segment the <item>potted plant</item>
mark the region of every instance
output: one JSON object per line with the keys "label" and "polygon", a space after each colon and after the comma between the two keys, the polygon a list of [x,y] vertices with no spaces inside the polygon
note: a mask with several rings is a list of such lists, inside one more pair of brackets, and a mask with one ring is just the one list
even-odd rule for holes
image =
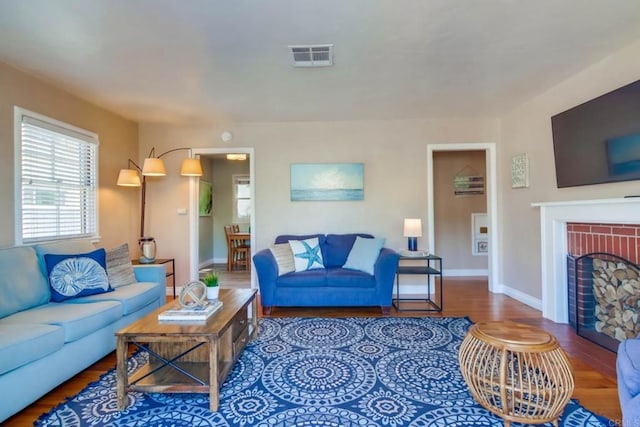
{"label": "potted plant", "polygon": [[207,299],[212,300],[218,299],[219,289],[219,277],[218,273],[214,270],[206,274],[202,279],[203,283],[207,286]]}

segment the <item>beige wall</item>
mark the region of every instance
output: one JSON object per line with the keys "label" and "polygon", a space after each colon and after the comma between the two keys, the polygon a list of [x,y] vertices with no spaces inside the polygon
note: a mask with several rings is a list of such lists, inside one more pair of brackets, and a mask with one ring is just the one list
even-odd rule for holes
{"label": "beige wall", "polygon": [[436,253],[442,257],[445,270],[466,270],[473,273],[469,270],[486,270],[488,266],[488,260],[486,255],[472,255],[471,213],[487,213],[486,195],[465,196],[455,196],[453,183],[455,176],[459,174],[484,176],[486,182],[485,163],[485,151],[445,151],[443,152],[434,152],[434,186],[435,248]]}
{"label": "beige wall", "polygon": [[[426,221],[427,209],[426,145],[432,143],[495,142],[498,136],[497,121],[485,119],[435,120],[281,123],[265,123],[211,127],[182,127],[166,125],[140,124],[141,153],[153,146],[162,151],[179,145],[200,148],[241,147],[253,147],[255,151],[255,234],[256,250],[266,248],[279,233],[323,233],[368,232],[387,239],[387,246],[393,248],[405,247],[407,241],[402,235],[402,223],[404,217],[419,217]],[[364,162],[365,188],[364,201],[322,202],[290,202],[289,184],[290,164],[297,162]],[[150,219],[150,230],[158,242],[160,256],[176,256],[179,284],[188,280],[189,226],[187,216],[176,216],[176,208],[188,206],[188,181],[174,173],[156,184],[149,200],[154,209]],[[222,130],[231,130],[234,135],[232,142],[227,145],[220,140]],[[180,155],[166,157],[168,167],[179,168]]]}
{"label": "beige wall", "polygon": [[127,158],[137,159],[138,150],[137,140],[138,134],[137,124],[93,105],[53,86],[0,62],[0,201],[0,246],[12,246],[14,242],[14,106],[18,106],[99,134],[99,230],[102,236],[101,245],[108,248],[127,241],[135,251],[137,243],[136,237],[139,231],[139,211],[140,195],[139,190],[117,187],[116,182],[119,169],[127,166]]}
{"label": "beige wall", "polygon": [[[636,80],[640,79],[640,41],[590,67],[518,108],[501,120],[501,137],[498,150],[500,170],[498,195],[501,208],[501,237],[502,241],[500,259],[502,270],[503,284],[515,291],[541,299],[540,242],[540,224],[539,209],[531,206],[533,202],[611,198],[640,193],[640,186],[637,181],[559,189],[556,186],[551,125],[551,116]],[[510,181],[510,167],[512,155],[526,152],[530,165],[530,188],[512,189]]]}

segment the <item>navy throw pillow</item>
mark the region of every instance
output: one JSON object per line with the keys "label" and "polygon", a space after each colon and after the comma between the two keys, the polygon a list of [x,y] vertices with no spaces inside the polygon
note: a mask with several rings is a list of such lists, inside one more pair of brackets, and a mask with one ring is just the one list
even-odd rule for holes
{"label": "navy throw pillow", "polygon": [[68,255],[62,254],[44,254],[51,291],[51,301],[59,302],[78,297],[114,291],[110,286],[106,270],[106,251],[102,248],[89,253]]}

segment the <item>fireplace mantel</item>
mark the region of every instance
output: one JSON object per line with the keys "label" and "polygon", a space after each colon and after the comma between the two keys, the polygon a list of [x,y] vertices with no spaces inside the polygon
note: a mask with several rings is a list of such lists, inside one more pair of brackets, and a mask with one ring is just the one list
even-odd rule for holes
{"label": "fireplace mantel", "polygon": [[567,249],[567,222],[601,223],[640,224],[640,197],[625,198],[547,202],[532,203],[532,207],[540,207],[542,304],[542,316],[558,323],[568,323],[568,299],[566,263]]}

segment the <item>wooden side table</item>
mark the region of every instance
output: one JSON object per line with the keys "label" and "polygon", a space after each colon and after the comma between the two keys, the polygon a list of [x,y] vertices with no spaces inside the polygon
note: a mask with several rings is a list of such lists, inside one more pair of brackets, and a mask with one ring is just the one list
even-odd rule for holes
{"label": "wooden side table", "polygon": [[[173,298],[176,299],[176,293],[175,270],[175,258],[158,258],[152,263],[146,263],[147,264],[166,264],[171,266],[171,269],[166,271],[166,278],[172,277],[172,284]],[[131,261],[133,265],[145,265],[145,263],[140,263],[139,259],[132,259]]]}
{"label": "wooden side table", "polygon": [[489,411],[503,418],[507,427],[513,422],[540,424],[550,422],[557,426],[559,417],[570,399],[574,388],[574,382],[571,364],[566,354],[560,347],[555,337],[544,330],[527,325],[508,321],[480,323],[472,326],[464,339],[459,352],[459,360],[462,374],[475,400]]}

